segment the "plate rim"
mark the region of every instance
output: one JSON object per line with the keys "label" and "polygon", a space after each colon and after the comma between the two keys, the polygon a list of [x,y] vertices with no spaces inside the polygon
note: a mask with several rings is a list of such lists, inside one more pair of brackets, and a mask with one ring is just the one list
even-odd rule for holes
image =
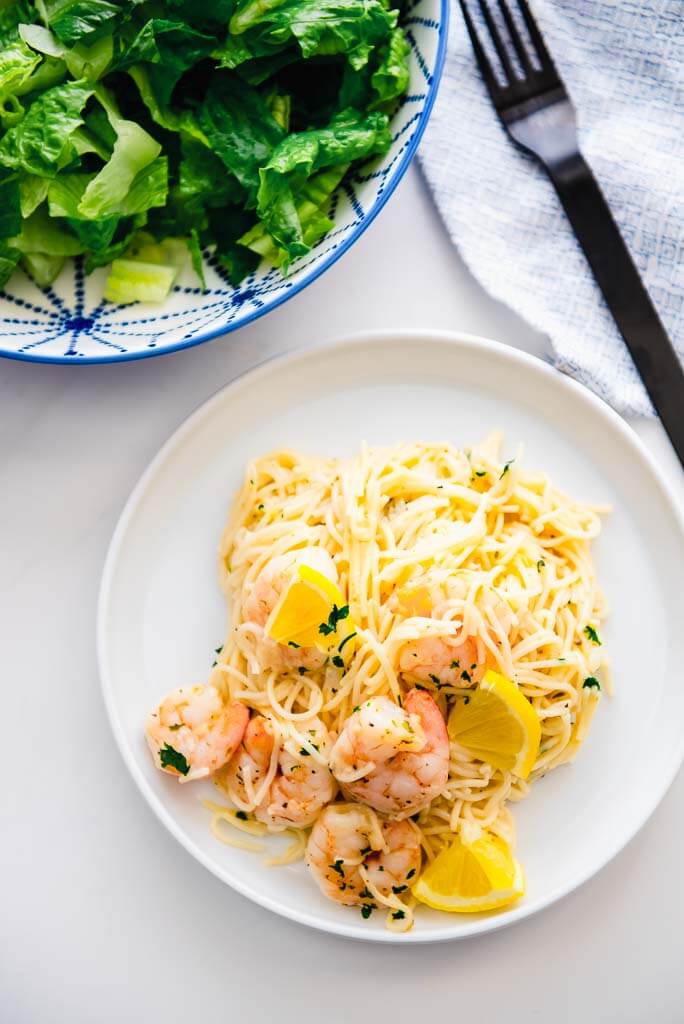
{"label": "plate rim", "polygon": [[437,97],[445,64],[450,23],[450,0],[439,0],[439,23],[437,27],[438,36],[434,68],[429,81],[426,99],[410,143],[398,162],[398,167],[388,185],[362,220],[340,245],[313,267],[312,271],[264,308],[256,308],[244,319],[204,331],[193,337],[162,348],[107,356],[95,356],[76,359],[72,356],[32,355],[5,348],[1,343],[2,333],[0,329],[0,357],[37,364],[82,366],[130,362],[171,354],[209,342],[247,326],[276,309],[303,291],[339,260],[365,232],[385,206],[404,177],[415,155],[424,133]]}
{"label": "plate rim", "polygon": [[447,924],[436,930],[398,934],[385,930],[371,932],[341,919],[339,923],[321,920],[311,913],[288,907],[257,890],[211,860],[179,826],[160,798],[155,794],[128,747],[125,730],[119,718],[107,661],[107,622],[112,583],[127,529],[157,472],[179,444],[230,395],[287,366],[323,357],[336,350],[388,343],[411,345],[427,340],[455,348],[485,351],[495,358],[536,373],[593,408],[620,437],[652,475],[680,533],[684,536],[684,514],[665,474],[631,426],[595,393],[538,357],[507,344],[473,333],[427,327],[359,331],[312,347],[296,347],[262,360],[230,380],[187,415],[152,457],[130,493],[117,520],[104,561],[98,594],[96,618],[96,644],[99,676],[107,716],[121,757],[150,809],[186,851],[223,883],[258,905],[286,919],[334,935],[369,942],[415,944],[464,940],[512,925],[543,910],[567,896],[605,868],[637,835],[662,801],[684,761],[684,732],[675,748],[641,820],[609,847],[608,852],[597,862],[545,896],[502,913],[477,919],[467,931],[459,931]]}

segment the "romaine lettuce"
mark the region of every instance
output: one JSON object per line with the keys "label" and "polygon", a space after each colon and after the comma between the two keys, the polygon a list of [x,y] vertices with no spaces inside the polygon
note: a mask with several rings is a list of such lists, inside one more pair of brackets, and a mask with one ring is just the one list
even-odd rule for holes
{"label": "romaine lettuce", "polygon": [[67,258],[83,253],[86,270],[112,263],[106,295],[114,301],[149,301],[166,295],[188,253],[203,286],[202,254],[207,248],[236,285],[263,258],[286,271],[331,229],[330,199],[345,175],[390,146],[389,118],[407,87],[409,48],[391,0],[129,0],[0,0],[0,287],[19,264],[43,286],[51,282]]}

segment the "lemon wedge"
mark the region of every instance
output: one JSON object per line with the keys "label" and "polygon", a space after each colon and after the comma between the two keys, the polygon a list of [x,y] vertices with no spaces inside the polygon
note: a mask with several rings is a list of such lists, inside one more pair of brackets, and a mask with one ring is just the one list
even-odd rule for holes
{"label": "lemon wedge", "polygon": [[509,771],[524,780],[528,777],[538,755],[541,733],[540,721],[532,705],[510,679],[488,669],[477,689],[468,694],[469,702],[458,702],[451,711],[448,723],[449,738],[469,750],[475,757],[504,771]]}
{"label": "lemon wedge", "polygon": [[332,657],[334,664],[337,657],[347,664],[353,651],[355,630],[345,599],[338,586],[320,572],[305,564],[300,564],[289,585],[285,590],[266,623],[266,634],[278,643],[296,648],[314,646]]}
{"label": "lemon wedge", "polygon": [[501,908],[508,905],[523,896],[525,891],[524,873],[520,863],[514,858],[508,845],[500,837],[485,831],[482,836],[470,844],[458,837],[435,858],[422,874],[413,888],[413,893],[418,900],[437,910],[456,913],[473,913]]}

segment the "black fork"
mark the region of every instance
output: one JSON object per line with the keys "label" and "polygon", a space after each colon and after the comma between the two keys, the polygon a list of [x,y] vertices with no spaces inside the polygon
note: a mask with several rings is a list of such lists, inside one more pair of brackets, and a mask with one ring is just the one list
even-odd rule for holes
{"label": "black fork", "polygon": [[466,0],[459,0],[480,70],[498,115],[515,144],[539,158],[552,181],[597,282],[677,454],[684,467],[684,370],[652,303],[592,171],[579,151],[574,108],[526,1],[515,0],[529,39],[524,39],[507,0],[496,0],[496,8],[487,0],[476,0],[492,46],[500,64],[498,74],[491,64]]}

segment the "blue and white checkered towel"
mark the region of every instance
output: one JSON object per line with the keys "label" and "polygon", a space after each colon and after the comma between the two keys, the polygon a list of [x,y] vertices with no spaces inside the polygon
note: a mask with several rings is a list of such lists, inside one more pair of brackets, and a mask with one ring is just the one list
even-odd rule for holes
{"label": "blue and white checkered towel", "polygon": [[[504,133],[479,76],[458,4],[452,0],[452,22],[446,65],[438,99],[421,148],[421,163],[451,236],[469,267],[487,290],[549,336],[555,364],[593,389],[623,414],[651,414],[651,405],[546,175],[532,159],[517,149]],[[684,0],[531,0],[531,6],[578,112],[581,147],[605,193],[628,246],[679,354],[684,357]]]}

